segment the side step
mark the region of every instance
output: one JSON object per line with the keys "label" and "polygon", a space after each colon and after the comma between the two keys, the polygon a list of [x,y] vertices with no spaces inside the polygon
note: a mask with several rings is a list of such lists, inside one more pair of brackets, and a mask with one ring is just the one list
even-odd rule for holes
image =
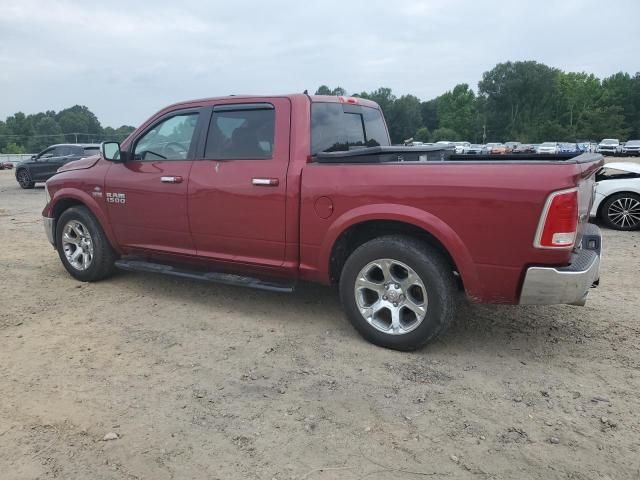
{"label": "side step", "polygon": [[295,288],[295,283],[290,283],[266,280],[256,278],[217,272],[204,272],[162,264],[149,262],[141,260],[125,259],[120,259],[115,262],[115,266],[123,270],[139,272],[158,273],[191,279],[211,282],[235,286],[246,287],[270,291],[289,293],[293,292]]}

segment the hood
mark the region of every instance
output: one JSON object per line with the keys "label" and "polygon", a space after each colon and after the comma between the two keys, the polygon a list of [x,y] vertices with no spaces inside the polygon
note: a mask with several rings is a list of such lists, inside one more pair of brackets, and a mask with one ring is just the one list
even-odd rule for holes
{"label": "hood", "polygon": [[94,155],[89,157],[84,158],[74,161],[68,163],[60,167],[57,171],[58,173],[61,172],[91,168],[93,166],[100,160],[101,156],[99,155]]}
{"label": "hood", "polygon": [[632,173],[640,174],[640,164],[632,162],[614,162],[610,163],[605,163],[604,168],[617,170],[625,172]]}

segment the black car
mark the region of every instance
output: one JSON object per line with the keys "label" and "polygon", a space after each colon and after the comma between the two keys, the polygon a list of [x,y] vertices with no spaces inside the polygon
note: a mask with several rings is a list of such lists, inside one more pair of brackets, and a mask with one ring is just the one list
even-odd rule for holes
{"label": "black car", "polygon": [[98,154],[99,150],[99,144],[60,144],[53,145],[36,155],[32,156],[30,160],[24,161],[20,163],[16,166],[16,178],[20,186],[24,189],[28,189],[33,188],[36,182],[44,182],[55,174],[58,168],[69,162],[93,155]]}

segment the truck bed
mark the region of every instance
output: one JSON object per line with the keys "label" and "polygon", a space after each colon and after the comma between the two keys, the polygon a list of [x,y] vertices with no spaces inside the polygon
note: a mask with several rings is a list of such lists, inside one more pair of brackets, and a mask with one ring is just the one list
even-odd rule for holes
{"label": "truck bed", "polygon": [[377,146],[372,147],[353,149],[349,151],[323,152],[316,155],[312,160],[317,163],[336,164],[414,163],[440,162],[499,162],[504,163],[519,162],[543,162],[588,163],[593,161],[598,155],[589,153],[579,154],[570,153],[548,154],[516,154],[494,155],[465,155],[455,154],[454,149],[449,147],[423,147],[401,146]]}

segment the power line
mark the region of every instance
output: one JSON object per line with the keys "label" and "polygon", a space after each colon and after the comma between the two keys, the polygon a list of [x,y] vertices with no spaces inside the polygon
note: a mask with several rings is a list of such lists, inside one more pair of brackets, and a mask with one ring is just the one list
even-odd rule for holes
{"label": "power line", "polygon": [[18,134],[0,134],[0,137],[36,138],[51,137],[67,136],[71,135],[78,136],[84,135],[84,136],[107,137],[117,137],[129,135],[129,133],[117,134],[101,134],[97,133],[77,132],[66,132],[68,133],[48,134],[32,134],[28,135]]}

